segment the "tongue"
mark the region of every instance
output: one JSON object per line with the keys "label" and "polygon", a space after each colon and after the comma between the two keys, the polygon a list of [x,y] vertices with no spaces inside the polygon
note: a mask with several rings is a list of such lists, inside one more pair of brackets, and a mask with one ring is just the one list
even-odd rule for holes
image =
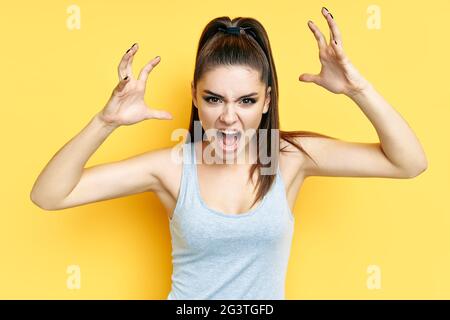
{"label": "tongue", "polygon": [[236,140],[234,135],[225,135],[225,137],[224,141],[226,145],[232,145],[234,144]]}

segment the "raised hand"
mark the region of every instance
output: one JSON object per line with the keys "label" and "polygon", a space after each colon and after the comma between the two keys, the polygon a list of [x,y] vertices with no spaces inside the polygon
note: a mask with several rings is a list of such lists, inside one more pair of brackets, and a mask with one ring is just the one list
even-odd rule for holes
{"label": "raised hand", "polygon": [[110,98],[104,108],[99,114],[100,119],[109,125],[113,126],[128,125],[134,124],[147,119],[161,119],[168,120],[173,119],[172,114],[166,111],[149,108],[144,101],[144,97],[148,76],[153,69],[160,61],[160,57],[156,57],[147,63],[140,72],[139,77],[135,79],[132,72],[132,61],[134,56],[138,49],[138,45],[136,42],[123,56],[118,67],[119,82],[114,89]]}
{"label": "raised hand", "polygon": [[321,71],[317,75],[306,73],[300,75],[299,80],[305,82],[311,82],[321,86],[330,91],[337,94],[344,94],[348,96],[354,95],[364,90],[368,85],[368,81],[364,79],[358,71],[352,64],[344,52],[341,34],[335,21],[332,15],[327,9],[323,7],[322,14],[326,20],[330,29],[330,41],[328,45],[324,36],[317,26],[312,21],[308,21],[308,25],[317,41],[319,49],[319,57],[321,64]]}

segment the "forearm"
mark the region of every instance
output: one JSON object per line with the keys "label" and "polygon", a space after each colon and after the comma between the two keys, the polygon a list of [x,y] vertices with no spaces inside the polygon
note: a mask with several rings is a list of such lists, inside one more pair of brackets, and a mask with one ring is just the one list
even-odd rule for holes
{"label": "forearm", "polygon": [[415,172],[423,170],[427,167],[427,161],[425,153],[419,141],[408,124],[401,116],[375,89],[372,85],[368,83],[367,87],[362,91],[349,97],[356,103],[371,122],[375,128],[379,138],[382,150],[389,160],[400,168],[404,168],[406,172]]}
{"label": "forearm", "polygon": [[114,131],[115,127],[106,125],[96,114],[85,127],[56,153],[42,171],[35,182],[30,195],[33,202],[42,206],[48,206],[61,200],[71,192],[80,180],[85,165],[88,160],[110,134]]}

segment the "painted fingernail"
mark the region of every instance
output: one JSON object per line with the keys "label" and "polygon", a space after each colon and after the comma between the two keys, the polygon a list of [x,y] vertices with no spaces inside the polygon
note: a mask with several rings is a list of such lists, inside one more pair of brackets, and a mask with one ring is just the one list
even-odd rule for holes
{"label": "painted fingernail", "polygon": [[334,19],[332,14],[331,13],[327,13],[333,18],[331,19]]}

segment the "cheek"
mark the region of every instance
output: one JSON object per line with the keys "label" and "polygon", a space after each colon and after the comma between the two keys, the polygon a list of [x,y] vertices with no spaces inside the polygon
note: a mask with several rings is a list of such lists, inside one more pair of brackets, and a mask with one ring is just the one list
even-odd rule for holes
{"label": "cheek", "polygon": [[253,110],[250,112],[243,114],[242,117],[244,124],[247,129],[257,129],[259,126],[262,116],[262,111],[258,109],[257,111],[255,110]]}
{"label": "cheek", "polygon": [[205,127],[209,127],[213,126],[219,116],[214,113],[216,112],[206,111],[203,109],[199,109],[198,114],[203,126]]}

